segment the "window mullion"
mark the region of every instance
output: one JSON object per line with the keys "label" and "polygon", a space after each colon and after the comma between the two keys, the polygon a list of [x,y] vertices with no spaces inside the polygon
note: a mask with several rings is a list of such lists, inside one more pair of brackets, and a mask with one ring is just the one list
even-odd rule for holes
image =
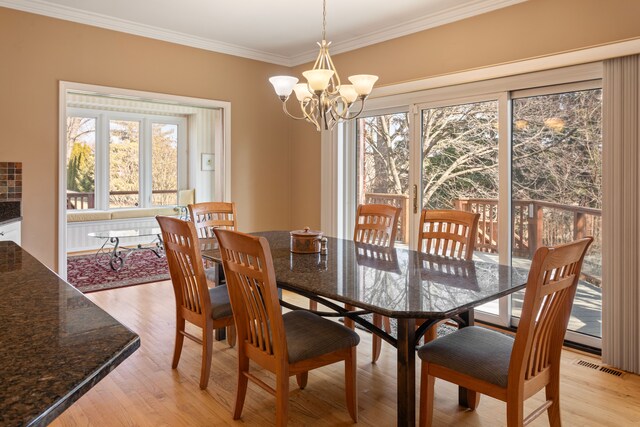
{"label": "window mullion", "polygon": [[109,207],[109,190],[110,186],[109,179],[109,117],[104,114],[100,114],[97,118],[97,138],[96,161],[96,203],[96,208],[102,210],[107,210]]}
{"label": "window mullion", "polygon": [[145,118],[141,120],[140,150],[139,154],[140,184],[139,196],[140,202],[140,207],[149,207],[153,204],[151,202],[152,194],[152,169],[151,165],[152,157],[152,133],[151,129],[152,125],[151,120]]}

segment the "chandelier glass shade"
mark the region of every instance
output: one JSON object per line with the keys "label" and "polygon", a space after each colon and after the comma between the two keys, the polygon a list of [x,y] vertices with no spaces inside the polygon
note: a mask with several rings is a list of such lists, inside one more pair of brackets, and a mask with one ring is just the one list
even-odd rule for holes
{"label": "chandelier glass shade", "polygon": [[[372,90],[379,76],[361,74],[347,77],[351,84],[342,84],[329,53],[329,47],[331,43],[326,41],[326,0],[323,0],[323,10],[322,41],[318,43],[320,50],[312,69],[302,73],[308,83],[298,83],[299,79],[291,76],[274,76],[269,79],[282,103],[284,112],[289,116],[298,120],[305,120],[315,125],[318,131],[331,129],[339,122],[353,119],[359,116],[363,110],[365,100]],[[301,109],[301,116],[295,116],[288,111],[287,102],[293,91]],[[351,107],[359,100],[359,110],[354,112]]]}

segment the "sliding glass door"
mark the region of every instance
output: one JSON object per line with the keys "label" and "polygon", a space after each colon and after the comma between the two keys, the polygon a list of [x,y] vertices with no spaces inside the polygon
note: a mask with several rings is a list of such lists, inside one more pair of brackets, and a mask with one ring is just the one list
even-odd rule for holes
{"label": "sliding glass door", "polygon": [[357,204],[388,204],[401,208],[401,211],[396,240],[396,246],[405,247],[409,244],[410,200],[409,164],[410,158],[410,143],[408,113],[404,112],[373,114],[357,120],[356,130],[357,140],[356,153],[357,163],[356,186]]}
{"label": "sliding glass door", "polygon": [[[499,180],[498,161],[499,139],[499,103],[497,99],[467,101],[453,105],[424,105],[420,106],[422,152],[421,153],[421,207],[428,209],[453,209],[479,213],[480,219],[476,238],[474,258],[498,263],[498,226]],[[495,301],[477,308],[493,321],[506,325],[507,317],[501,310],[501,301]]]}
{"label": "sliding glass door", "polygon": [[[595,239],[586,257],[570,322],[568,339],[599,348],[601,332],[601,283],[602,128],[601,121],[602,99],[601,81],[597,79],[559,85],[533,80],[517,80],[517,87],[537,87],[533,89],[509,90],[510,81],[499,83],[501,90],[495,92],[485,91],[489,84],[477,88],[472,85],[433,92],[434,101],[413,102],[393,110],[377,110],[358,120],[345,141],[355,141],[351,164],[355,195],[344,205],[350,207],[343,215],[353,215],[356,203],[387,203],[402,207],[403,213],[397,244],[415,248],[421,209],[457,209],[481,214],[476,238],[474,259],[528,268],[537,247],[561,244],[588,235]],[[479,319],[505,326],[517,325],[522,307],[522,293],[477,308],[476,315]],[[345,237],[351,236],[346,226]]]}
{"label": "sliding glass door", "polygon": [[[513,216],[512,265],[528,267],[537,247],[564,243],[585,236],[594,236],[594,241],[586,256],[569,324],[569,330],[575,332],[571,338],[587,345],[596,345],[601,335],[601,287],[602,248],[601,221],[602,195],[602,90],[590,84],[574,86],[566,86],[514,93],[512,103],[512,206]],[[522,307],[522,293],[512,297],[512,314],[516,323]]]}

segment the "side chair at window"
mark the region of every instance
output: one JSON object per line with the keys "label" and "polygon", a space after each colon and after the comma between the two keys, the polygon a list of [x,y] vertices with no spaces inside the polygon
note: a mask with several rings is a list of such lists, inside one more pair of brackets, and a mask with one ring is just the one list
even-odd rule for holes
{"label": "side chair at window", "polygon": [[[525,425],[547,410],[550,426],[561,426],[559,394],[561,351],[585,254],[593,238],[587,237],[568,244],[552,247],[541,247],[535,252],[528,277],[521,317],[515,338],[489,329],[474,326],[466,327],[428,343],[419,349],[418,354],[422,361],[420,403],[420,427],[431,426],[433,415],[434,381],[437,377],[469,389],[468,401],[472,402],[473,410],[477,404],[477,392],[507,402],[507,427],[519,427]],[[546,393],[546,402],[524,419],[524,401],[543,388]]]}
{"label": "side chair at window", "polygon": [[[172,367],[176,370],[180,358],[185,337],[197,342],[203,346],[200,382],[200,389],[206,389],[209,381],[212,353],[213,333],[214,329],[234,326],[230,302],[226,286],[219,286],[209,289],[205,275],[200,251],[199,240],[193,223],[175,218],[158,216],[156,218],[161,228],[164,245],[176,302],[176,333]],[[185,331],[186,321],[202,329],[202,338],[197,337]],[[229,330],[229,337],[234,334]]]}
{"label": "side chair at window", "polygon": [[[470,261],[472,260],[477,237],[480,214],[456,210],[436,210],[422,209],[418,237],[418,250],[425,253]],[[425,342],[435,339],[437,334],[437,329],[440,323],[436,323],[425,334]],[[417,319],[416,326],[422,325],[423,320]]]}
{"label": "side chair at window", "polygon": [[[357,423],[356,350],[360,338],[357,333],[339,324],[306,311],[293,311],[282,314],[275,278],[273,263],[267,239],[228,230],[217,229],[213,231],[218,239],[237,332],[238,364],[238,384],[233,419],[240,419],[243,407],[249,379],[276,397],[276,426],[286,426],[288,418],[289,377],[295,375],[301,390],[306,386],[309,370],[344,361],[345,365],[345,385],[347,408],[353,421]],[[275,387],[270,386],[250,372],[249,360],[275,374]]]}
{"label": "side chair at window", "polygon": [[[397,207],[381,204],[360,204],[357,209],[353,240],[357,243],[372,245],[384,248],[393,249],[395,244],[399,218],[402,209]],[[384,324],[384,328],[388,334],[391,330],[390,319],[379,314],[373,313],[372,323],[379,328]],[[378,335],[372,334],[372,363],[378,360],[381,350],[382,340]],[[354,321],[345,318],[345,325],[352,328],[354,327]],[[346,309],[354,309],[347,305]]]}
{"label": "side chair at window", "polygon": [[453,210],[432,210],[424,209],[421,214],[418,238],[418,250],[427,253],[468,260],[472,260],[478,229],[478,223],[480,215],[476,213]]}
{"label": "side chair at window", "polygon": [[[213,229],[220,228],[233,230],[237,230],[237,216],[235,203],[231,202],[201,202],[203,203],[191,204],[188,205],[189,216],[195,225],[199,238],[214,238]],[[205,274],[208,280],[215,285],[224,282],[224,277],[220,266],[214,263],[213,265],[205,269]]]}

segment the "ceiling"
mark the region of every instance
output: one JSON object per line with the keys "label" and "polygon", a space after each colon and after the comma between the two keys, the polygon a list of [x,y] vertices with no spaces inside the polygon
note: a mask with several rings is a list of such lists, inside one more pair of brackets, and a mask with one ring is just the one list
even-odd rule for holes
{"label": "ceiling", "polygon": [[[298,65],[314,59],[317,52],[316,42],[321,39],[322,17],[322,0],[66,0],[0,0],[0,6],[6,7],[205,49],[288,66]],[[525,1],[519,0],[327,0],[327,39],[332,42],[331,53],[336,54],[423,30]]]}

